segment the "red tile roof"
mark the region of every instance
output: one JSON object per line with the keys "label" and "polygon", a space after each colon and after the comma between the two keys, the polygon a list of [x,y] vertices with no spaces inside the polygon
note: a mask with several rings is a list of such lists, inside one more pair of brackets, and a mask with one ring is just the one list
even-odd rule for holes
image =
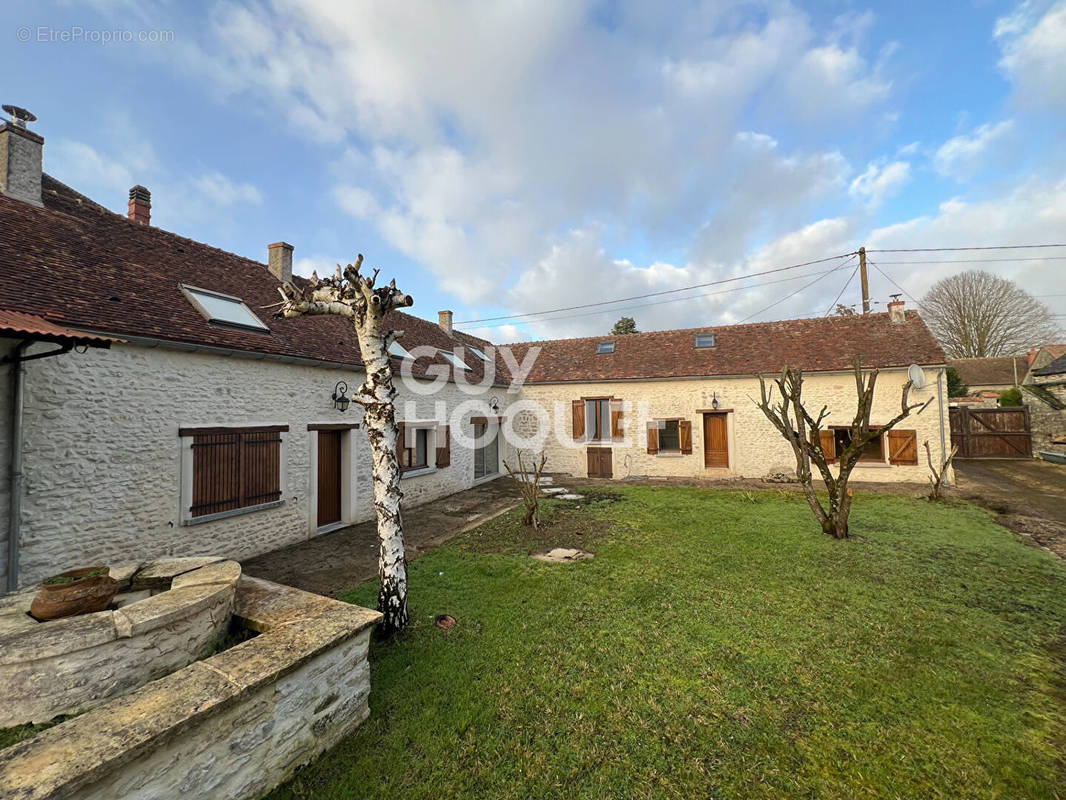
{"label": "red tile roof", "polygon": [[23,337],[46,341],[70,342],[95,346],[108,347],[112,340],[107,337],[90,335],[57,325],[37,316],[0,308],[0,335],[7,336]]}
{"label": "red tile roof", "polygon": [[948,361],[948,365],[956,369],[963,383],[971,387],[984,386],[1012,386],[1023,379],[1029,371],[1028,356],[1004,356],[1001,357],[952,359]]}
{"label": "red tile roof", "polygon": [[[861,355],[863,366],[884,368],[916,364],[937,365],[945,363],[945,355],[916,311],[907,311],[904,324],[892,324],[887,313],[841,317],[818,318],[514,344],[510,346],[520,363],[531,346],[541,348],[528,382],[571,382],[652,378],[748,375],[779,372],[786,365],[812,371],[850,370],[856,355]],[[715,347],[696,349],[695,334],[714,333]],[[597,354],[599,342],[614,341],[616,350],[610,354]]]}
{"label": "red tile roof", "polygon": [[[0,195],[0,307],[17,308],[58,325],[129,337],[143,337],[180,343],[361,366],[357,337],[350,321],[339,317],[272,318],[270,306],[279,302],[278,281],[263,264],[151,226],[135,223],[106,209],[46,174],[43,178],[43,209]],[[209,323],[189,302],[178,288],[182,283],[240,298],[270,327],[267,333]],[[426,344],[450,350],[456,343],[485,346],[489,343],[462,333],[449,338],[437,325],[410,314],[394,312],[393,328],[406,331],[401,343],[409,349]],[[482,362],[468,352],[465,360],[472,368],[467,377],[476,382],[482,374]],[[415,372],[423,372],[428,363],[421,359]]]}

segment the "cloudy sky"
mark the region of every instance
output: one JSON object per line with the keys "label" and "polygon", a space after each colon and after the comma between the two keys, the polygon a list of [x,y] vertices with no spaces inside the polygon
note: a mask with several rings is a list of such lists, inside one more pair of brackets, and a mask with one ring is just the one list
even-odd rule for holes
{"label": "cloudy sky", "polygon": [[[146,184],[153,192],[153,224],[264,261],[268,242],[294,243],[298,271],[309,273],[362,253],[416,297],[415,313],[430,318],[450,307],[466,329],[497,341],[604,333],[623,312],[645,330],[824,314],[838,294],[849,305],[859,301],[852,260],[840,259],[751,280],[555,314],[534,322],[490,318],[656,293],[867,249],[1066,243],[1066,2],[706,2],[348,2],[324,0],[204,3],[97,0],[3,5],[0,15],[5,101],[28,107],[39,116],[47,171],[116,211],[123,211],[131,184]],[[1006,252],[871,254],[871,294],[881,309],[896,285],[918,298],[936,278],[974,266],[1014,278],[1066,316],[1066,257],[1062,249]]]}

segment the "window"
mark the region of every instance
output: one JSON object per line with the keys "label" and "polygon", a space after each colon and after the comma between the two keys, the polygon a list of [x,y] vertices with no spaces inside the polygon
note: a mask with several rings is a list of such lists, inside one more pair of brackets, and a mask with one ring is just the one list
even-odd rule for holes
{"label": "window", "polygon": [[474,475],[475,479],[497,474],[499,470],[498,461],[498,433],[496,429],[490,427],[487,422],[474,422],[475,445],[474,454]]}
{"label": "window", "polygon": [[414,427],[399,423],[399,440],[398,444],[401,472],[414,470],[429,468],[428,456],[430,449],[429,437],[431,428],[427,427]]}
{"label": "window", "polygon": [[268,327],[256,316],[240,298],[189,286],[181,285],[181,290],[193,305],[209,322],[219,324],[261,331],[269,331]]}
{"label": "window", "polygon": [[455,367],[469,371],[471,368],[459,357],[455,353],[443,350],[439,350],[440,355],[453,364]]}
{"label": "window", "polygon": [[664,420],[663,427],[659,429],[659,452],[680,452],[681,448],[679,426],[679,420]]}
{"label": "window", "polygon": [[[871,462],[884,463],[885,457],[883,442],[884,437],[881,435],[874,438],[864,447],[859,462]],[[832,428],[835,451],[837,456],[851,443],[851,433],[849,428]]]}
{"label": "window", "polygon": [[491,363],[491,359],[487,355],[487,354],[480,349],[471,345],[467,345],[467,348],[483,361],[487,363]]}
{"label": "window", "polygon": [[589,441],[611,441],[611,429],[610,400],[605,399],[586,400],[586,415]]}
{"label": "window", "polygon": [[615,352],[615,342],[611,341],[606,342],[599,342],[597,352],[599,354],[609,354]]}
{"label": "window", "polygon": [[403,359],[411,359],[413,358],[412,354],[408,351],[397,341],[390,342],[388,349],[389,355]]}
{"label": "window", "polygon": [[182,436],[191,436],[192,468],[192,485],[189,495],[188,517],[195,518],[273,503],[281,500],[281,433],[288,430],[287,426],[271,426],[260,428],[231,429],[219,428],[184,429],[178,433]]}
{"label": "window", "polygon": [[711,348],[716,347],[715,334],[697,334],[695,337],[695,345],[696,349]]}

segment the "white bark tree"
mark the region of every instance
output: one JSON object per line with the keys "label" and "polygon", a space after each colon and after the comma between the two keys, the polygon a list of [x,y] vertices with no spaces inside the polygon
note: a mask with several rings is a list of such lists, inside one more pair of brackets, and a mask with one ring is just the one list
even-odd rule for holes
{"label": "white bark tree", "polygon": [[387,330],[384,318],[389,311],[413,305],[413,299],[396,288],[394,280],[386,286],[375,286],[378,269],[370,277],[360,273],[363,257],[360,253],[354,263],[342,268],[338,265],[335,277],[320,280],[316,272],[302,287],[287,281],[280,289],[283,299],[278,316],[289,318],[307,315],[337,315],[351,319],[356,331],[366,376],[364,382],[351,399],[365,409],[364,422],[372,449],[374,498],[379,539],[379,580],[378,610],[385,616],[378,633],[385,637],[402,630],[408,624],[407,581],[401,508],[402,493],[399,488],[400,470],[397,454],[398,428],[395,419],[394,399],[396,395],[388,348],[403,332]]}
{"label": "white bark tree", "polygon": [[1048,307],[1011,281],[983,271],[972,270],[944,278],[932,286],[921,302],[922,316],[950,358],[988,357],[1017,354],[1055,339],[1058,335],[1058,326]]}

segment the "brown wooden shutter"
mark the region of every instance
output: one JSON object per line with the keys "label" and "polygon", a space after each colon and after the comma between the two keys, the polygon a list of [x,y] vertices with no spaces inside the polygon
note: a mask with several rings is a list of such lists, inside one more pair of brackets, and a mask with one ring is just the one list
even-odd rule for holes
{"label": "brown wooden shutter", "polygon": [[647,424],[647,454],[657,454],[659,451],[659,431],[657,421],[649,421]]}
{"label": "brown wooden shutter", "polygon": [[692,454],[692,424],[690,420],[680,420],[678,423],[680,446],[682,454]]}
{"label": "brown wooden shutter", "polygon": [[450,465],[450,443],[449,426],[443,425],[437,427],[436,444],[436,464],[437,468],[446,467]]}
{"label": "brown wooden shutter", "polygon": [[[836,458],[835,441],[835,432],[831,430],[819,430],[821,447],[828,463],[835,462]],[[810,433],[810,439],[813,444],[815,433],[812,429]]]}
{"label": "brown wooden shutter", "polygon": [[280,434],[276,432],[251,432],[242,434],[242,485],[241,508],[280,500]]}
{"label": "brown wooden shutter", "polygon": [[616,441],[620,441],[624,439],[624,431],[623,408],[622,401],[618,399],[613,399],[610,401],[611,435],[612,439]]}
{"label": "brown wooden shutter", "polygon": [[889,449],[889,463],[895,465],[918,465],[918,451],[916,430],[893,430],[888,431],[887,437]]}
{"label": "brown wooden shutter", "polygon": [[573,440],[582,440],[585,436],[585,400],[574,400],[572,403],[572,416]]}
{"label": "brown wooden shutter", "polygon": [[281,498],[280,475],[281,429],[268,429],[205,433],[193,435],[193,474],[192,501],[189,511],[192,518],[277,501]]}

